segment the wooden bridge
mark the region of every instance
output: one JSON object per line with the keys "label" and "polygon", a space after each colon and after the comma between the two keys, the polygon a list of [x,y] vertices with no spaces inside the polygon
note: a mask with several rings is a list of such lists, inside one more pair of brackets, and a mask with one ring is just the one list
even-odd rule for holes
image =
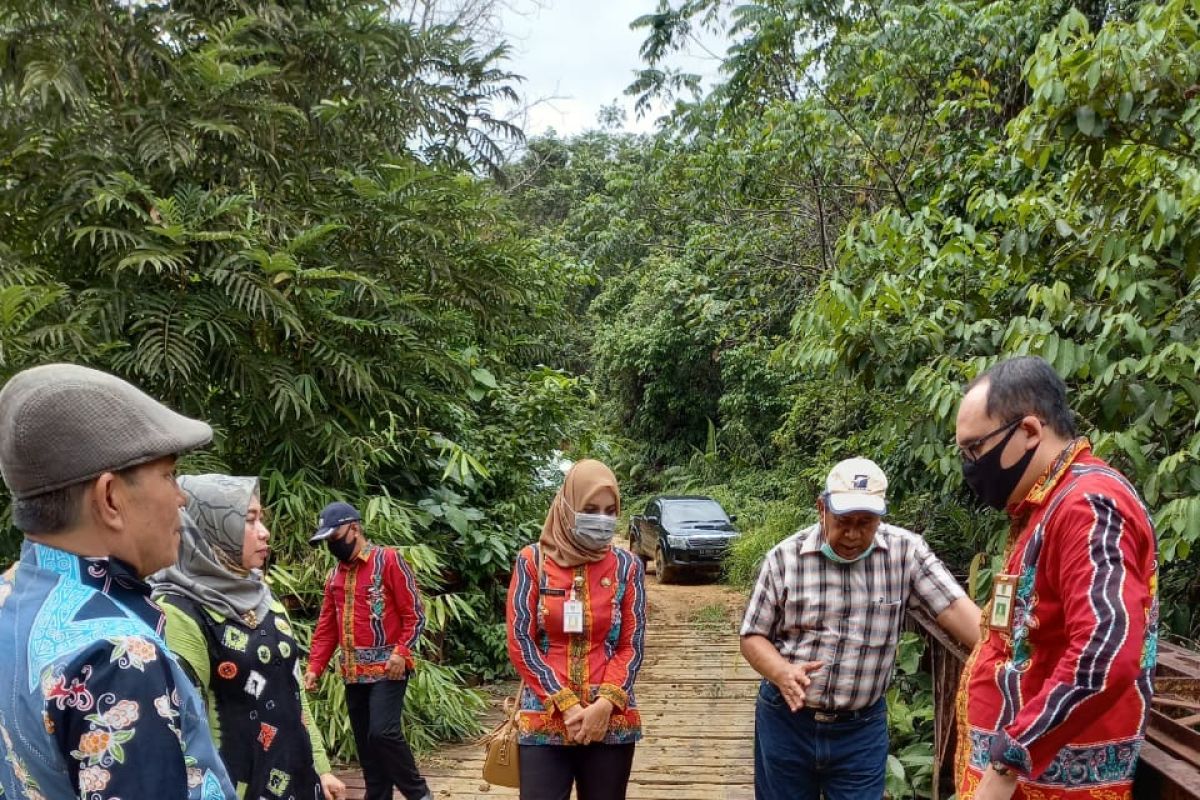
{"label": "wooden bridge", "polygon": [[[637,689],[647,736],[637,749],[628,800],[753,800],[752,752],[754,701],[759,678],[740,657],[735,620],[743,599],[721,586],[663,586],[649,584],[650,614],[645,661]],[[1161,642],[1152,715],[1135,785],[1136,800],[1200,800],[1200,654]],[[935,689],[935,800],[951,797],[956,727],[954,698],[966,651],[921,611],[910,611],[907,625],[926,639],[925,666],[932,675]],[[487,800],[518,797],[517,790],[485,785],[480,778],[483,752],[478,744],[447,746],[422,760],[421,765],[438,800]],[[363,797],[363,784],[357,770],[342,774],[350,790],[349,800]]]}

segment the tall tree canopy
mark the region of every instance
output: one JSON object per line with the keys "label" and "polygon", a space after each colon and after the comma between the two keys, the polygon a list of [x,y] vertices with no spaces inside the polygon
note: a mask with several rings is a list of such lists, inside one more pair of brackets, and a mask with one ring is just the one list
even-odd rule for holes
{"label": "tall tree canopy", "polygon": [[[989,559],[1002,542],[1003,520],[977,512],[963,489],[951,438],[959,387],[999,357],[1032,352],[1046,357],[1069,382],[1084,431],[1141,487],[1159,525],[1164,562],[1170,627],[1194,636],[1192,549],[1200,533],[1200,401],[1193,171],[1197,168],[1197,11],[1191,2],[885,2],[838,4],[793,0],[664,2],[634,23],[644,31],[646,67],[629,90],[645,99],[675,96],[675,107],[654,138],[623,143],[612,136],[599,168],[597,136],[535,142],[515,174],[538,173],[555,191],[528,178],[514,184],[550,251],[574,260],[598,285],[577,292],[588,310],[591,370],[613,431],[626,436],[629,467],[651,487],[699,485],[792,504],[815,493],[819,477],[838,456],[867,452],[886,464],[911,520],[986,587]],[[704,25],[724,30],[731,42],[717,86],[700,93],[698,77],[671,70],[670,59]],[[552,206],[581,192],[565,216]]]}
{"label": "tall tree canopy", "polygon": [[[361,502],[373,538],[404,547],[431,599],[432,656],[496,671],[504,656],[494,631],[501,574],[540,506],[533,475],[541,460],[561,441],[579,394],[576,380],[538,365],[548,355],[543,340],[563,280],[540,261],[486,176],[498,170],[503,145],[520,134],[493,115],[499,101],[512,96],[513,77],[498,65],[503,49],[482,50],[453,27],[409,19],[389,3],[364,0],[292,3],[186,0],[159,3],[20,0],[0,8],[0,151],[0,382],[24,366],[58,359],[86,363],[123,375],[180,410],[212,422],[218,441],[183,467],[260,475],[274,520],[279,588],[312,610],[321,589],[324,558],[304,544],[316,511],[334,496]],[[473,700],[459,691],[457,674],[433,670],[417,683],[417,738],[474,730]],[[6,556],[15,550],[15,536],[6,530]]]}

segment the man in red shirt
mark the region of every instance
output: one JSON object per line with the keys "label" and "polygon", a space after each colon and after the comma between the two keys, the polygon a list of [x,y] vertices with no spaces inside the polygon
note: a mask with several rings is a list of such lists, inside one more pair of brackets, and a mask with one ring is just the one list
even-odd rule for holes
{"label": "man in red shirt", "polygon": [[1013,522],[1002,572],[994,577],[993,598],[984,613],[984,634],[964,669],[959,700],[958,797],[964,800],[1128,800],[1149,711],[1156,654],[1158,617],[1155,537],[1150,516],[1126,478],[1092,453],[1087,439],[1077,436],[1063,381],[1042,358],[1024,357],[1003,361],[969,385],[957,416],[956,437],[966,482],[985,503],[1008,512]]}
{"label": "man in red shirt", "polygon": [[366,538],[358,511],[346,502],[333,502],[322,511],[311,544],[324,541],[339,562],[327,580],[319,619],[313,634],[305,688],[312,692],[336,649],[341,648],[340,670],[345,684],[346,701],[366,786],[366,800],[390,800],[394,786],[408,800],[432,800],[432,794],[420,773],[403,732],[401,722],[408,675],[414,666],[414,655],[425,621],[417,586],[408,564],[394,549],[372,545]]}

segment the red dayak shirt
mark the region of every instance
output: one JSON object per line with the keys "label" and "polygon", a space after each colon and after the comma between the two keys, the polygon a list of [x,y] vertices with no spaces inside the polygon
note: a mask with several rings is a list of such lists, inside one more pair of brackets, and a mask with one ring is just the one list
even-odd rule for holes
{"label": "red dayak shirt", "polygon": [[386,679],[386,663],[393,653],[403,656],[409,672],[414,668],[414,653],[426,621],[417,586],[411,570],[403,558],[394,549],[367,544],[351,562],[338,564],[328,577],[319,619],[312,638],[309,671],[319,675],[324,671],[335,651],[340,647],[342,654],[340,670],[347,683],[369,683]]}
{"label": "red dayak shirt", "polygon": [[1129,797],[1149,710],[1157,648],[1158,615],[1156,541],[1150,516],[1127,479],[1092,453],[1086,440],[1080,439],[1009,513],[1023,523],[1003,571],[1017,577],[1010,633],[989,629],[964,668],[959,704],[958,797],[970,800],[990,762],[1004,763],[1020,774],[1014,800],[1065,798],[1123,800]]}

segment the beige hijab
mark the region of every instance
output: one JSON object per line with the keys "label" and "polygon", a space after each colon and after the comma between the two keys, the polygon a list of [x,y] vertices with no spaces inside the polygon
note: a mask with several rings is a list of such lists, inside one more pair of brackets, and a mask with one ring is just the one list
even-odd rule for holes
{"label": "beige hijab", "polygon": [[605,465],[598,460],[586,459],[576,463],[567,473],[562,487],[555,496],[545,521],[539,541],[546,556],[561,566],[569,568],[603,559],[611,549],[611,545],[601,550],[586,550],[578,544],[572,532],[574,527],[576,510],[581,509],[602,489],[607,488],[614,493],[617,503],[617,514],[620,515],[620,493],[614,473]]}

